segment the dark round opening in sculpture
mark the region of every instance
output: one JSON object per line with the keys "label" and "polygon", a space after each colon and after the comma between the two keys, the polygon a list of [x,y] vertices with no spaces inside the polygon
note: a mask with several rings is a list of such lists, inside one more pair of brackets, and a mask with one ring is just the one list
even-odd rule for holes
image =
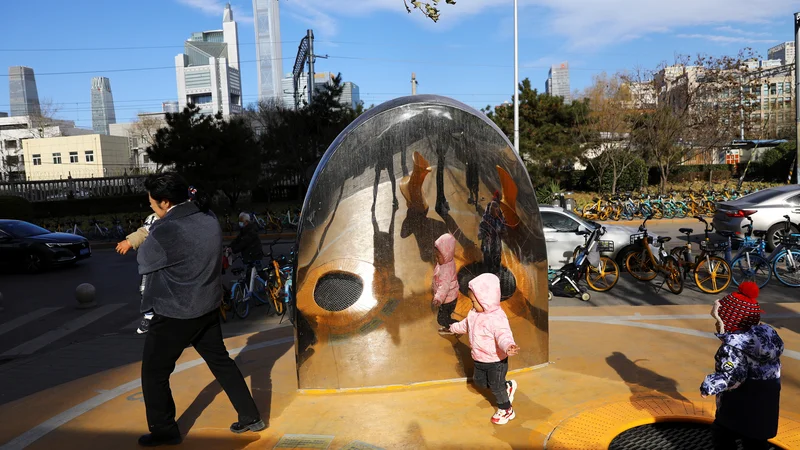
{"label": "dark round opening in sculpture", "polygon": [[342,311],[352,306],[361,297],[363,290],[363,283],[359,277],[353,274],[342,272],[329,272],[320,278],[314,291],[314,300],[321,308],[327,311]]}
{"label": "dark round opening in sculpture", "polygon": [[[705,450],[714,449],[711,425],[703,423],[681,422],[662,422],[634,427],[624,431],[615,437],[609,445],[608,450]],[[736,447],[729,450],[743,449],[742,444],[739,440]],[[778,446],[770,445],[768,450],[781,450]]]}
{"label": "dark round opening in sculpture", "polygon": [[[450,98],[422,95],[396,99],[373,108],[360,116],[337,137],[319,162],[307,192],[298,229],[295,320],[298,380],[300,389],[334,389],[394,385],[472,376],[468,336],[442,337],[438,332],[442,322],[463,321],[473,306],[463,290],[449,291],[446,310],[432,307],[434,273],[448,273],[462,282],[487,271],[499,275],[503,308],[521,352],[508,360],[511,371],[548,362],[547,273],[545,244],[535,194],[525,166],[506,137],[486,115]],[[442,236],[447,245],[438,249],[435,244]],[[437,264],[450,268],[438,272]]]}

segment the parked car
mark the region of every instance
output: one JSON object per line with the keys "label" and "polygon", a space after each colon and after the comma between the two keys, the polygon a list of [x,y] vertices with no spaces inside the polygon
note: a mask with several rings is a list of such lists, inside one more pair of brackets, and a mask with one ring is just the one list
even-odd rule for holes
{"label": "parked car", "polygon": [[784,233],[784,215],[789,215],[793,223],[792,232],[797,234],[800,221],[800,185],[785,185],[766,189],[744,196],[735,200],[718,203],[713,222],[716,231],[727,231],[734,232],[739,237],[743,236],[743,225],[749,223],[746,218],[750,217],[753,221],[754,230],[767,230],[766,241],[767,251],[772,251],[777,245],[780,238]]}
{"label": "parked car", "polygon": [[21,268],[29,272],[37,272],[44,268],[72,264],[81,259],[91,257],[91,248],[87,239],[81,236],[64,233],[56,233],[25,221],[0,219],[0,265],[9,268]]}
{"label": "parked car", "polygon": [[[584,244],[584,236],[576,234],[577,231],[592,230],[602,225],[594,221],[583,219],[572,212],[556,206],[539,205],[544,230],[548,259],[548,264],[551,269],[559,269],[570,260],[576,247]],[[624,267],[625,258],[634,247],[630,245],[630,236],[639,232],[637,227],[620,225],[604,224],[607,232],[599,240],[604,241],[610,241],[614,242],[613,251],[600,253],[615,260],[620,267]],[[651,234],[655,241],[658,236]]]}

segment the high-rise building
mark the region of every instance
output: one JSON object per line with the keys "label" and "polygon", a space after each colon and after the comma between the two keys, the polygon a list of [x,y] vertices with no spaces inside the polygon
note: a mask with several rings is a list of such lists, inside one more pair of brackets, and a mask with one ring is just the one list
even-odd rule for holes
{"label": "high-rise building", "polygon": [[340,103],[353,109],[355,109],[360,102],[360,93],[358,85],[352,82],[343,82],[343,90],[342,94],[340,98]]}
{"label": "high-rise building", "polygon": [[256,50],[258,81],[258,100],[266,100],[271,98],[280,99],[284,96],[281,77],[283,73],[281,44],[279,6],[278,0],[253,0],[254,16],[254,25],[256,37]]}
{"label": "high-rise building", "polygon": [[[360,101],[360,93],[358,85],[352,82],[342,82],[343,90],[338,102],[344,105],[355,109]],[[283,107],[293,109],[294,107],[294,90],[293,75],[289,73],[281,79],[282,94],[281,96]],[[314,74],[314,86],[316,90],[327,84],[332,84],[336,75],[331,72],[319,72]],[[298,81],[298,99],[301,107],[308,99],[308,76],[304,73],[300,77]]]}
{"label": "high-rise building", "polygon": [[177,101],[169,101],[165,102],[162,102],[162,112],[165,113],[176,113],[180,111],[179,102]]}
{"label": "high-rise building", "polygon": [[552,96],[562,96],[568,103],[571,99],[568,61],[563,63],[551,66],[546,83],[546,93]]}
{"label": "high-rise building", "polygon": [[9,72],[10,116],[33,116],[41,114],[37,88],[33,69],[28,67],[20,66],[11,66]]}
{"label": "high-rise building", "polygon": [[768,59],[773,60],[780,60],[783,65],[793,64],[795,61],[795,46],[794,42],[788,41],[790,42],[785,42],[773,47],[768,50]]}
{"label": "high-rise building", "polygon": [[109,79],[105,77],[92,77],[91,94],[92,116],[92,128],[96,133],[109,135],[109,125],[116,123],[115,113],[112,93]]}
{"label": "high-rise building", "polygon": [[242,113],[242,98],[238,41],[238,25],[233,19],[233,13],[229,3],[225,8],[223,18],[223,29],[193,33],[185,43],[185,52],[175,57],[179,109],[181,110],[189,103],[197,105],[203,114],[215,114],[220,111],[224,117]]}

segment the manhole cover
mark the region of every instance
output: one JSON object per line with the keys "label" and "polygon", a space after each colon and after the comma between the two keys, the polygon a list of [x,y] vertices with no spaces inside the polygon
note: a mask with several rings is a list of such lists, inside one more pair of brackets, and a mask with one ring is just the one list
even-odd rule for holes
{"label": "manhole cover", "polygon": [[[482,262],[476,262],[465,266],[458,272],[457,276],[459,284],[459,290],[464,296],[468,295],[469,289],[468,285],[471,280],[481,274],[487,272]],[[511,297],[516,290],[516,280],[513,274],[505,267],[501,267],[500,273],[495,274],[500,278],[501,292],[501,302]]]}
{"label": "manhole cover", "polygon": [[[712,439],[711,425],[706,424],[671,422],[665,422],[635,427],[625,431],[614,438],[608,448],[610,450],[714,450]],[[737,447],[730,450],[743,450],[742,445],[740,441]],[[777,447],[769,446],[768,450],[781,450]]]}
{"label": "manhole cover", "polygon": [[332,272],[324,275],[318,280],[314,292],[314,300],[320,307],[328,311],[334,312],[343,311],[356,303],[361,296],[363,289],[363,283],[360,277],[350,273],[342,272]]}

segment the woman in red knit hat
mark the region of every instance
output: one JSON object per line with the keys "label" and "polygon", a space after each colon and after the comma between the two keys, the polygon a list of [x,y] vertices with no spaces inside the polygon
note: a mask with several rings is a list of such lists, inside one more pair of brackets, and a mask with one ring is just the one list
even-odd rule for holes
{"label": "woman in red knit hat", "polygon": [[715,356],[715,373],[708,375],[700,386],[701,396],[717,395],[716,417],[712,427],[715,449],[736,449],[736,440],[741,440],[745,449],[769,449],[768,440],[777,434],[781,381],[781,369],[780,356],[784,349],[784,344],[776,331],[768,325],[760,323],[761,308],[757,300],[759,289],[755,283],[747,281],[741,284],[737,292],[729,294],[715,302],[711,314],[716,321],[717,337],[723,342]]}

